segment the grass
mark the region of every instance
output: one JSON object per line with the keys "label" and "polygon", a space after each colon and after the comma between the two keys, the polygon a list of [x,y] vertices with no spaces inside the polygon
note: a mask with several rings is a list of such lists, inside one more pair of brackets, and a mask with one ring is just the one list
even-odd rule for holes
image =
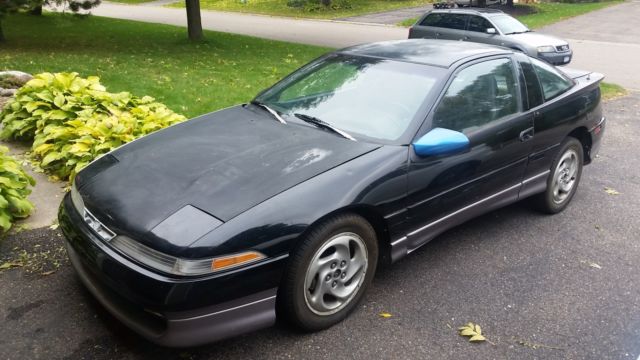
{"label": "grass", "polygon": [[[530,28],[535,29],[563,20],[620,3],[622,1],[616,0],[611,1],[606,1],[590,3],[542,3],[526,5],[515,5],[519,7],[529,6],[535,8],[535,13],[514,16]],[[419,18],[411,18],[398,23],[399,26],[412,26]]]}
{"label": "grass", "polygon": [[152,0],[108,0],[110,1],[120,3],[136,5],[137,4],[148,3],[146,2],[154,1]]}
{"label": "grass", "polygon": [[[260,14],[304,18],[333,19],[386,11],[410,7],[421,6],[431,2],[423,0],[332,0],[338,6],[348,1],[351,8],[325,9],[319,6],[317,11],[310,11],[304,8],[295,8],[287,6],[288,0],[245,0],[241,2],[243,0],[201,0],[200,4],[202,9]],[[179,2],[167,6],[183,8],[185,2]]]}
{"label": "grass", "polygon": [[522,22],[529,27],[533,29],[539,28],[548,25],[573,17],[604,8],[613,5],[621,3],[621,1],[602,1],[604,2],[584,3],[577,3],[573,4],[569,3],[542,3],[534,5],[537,11],[537,13],[520,16],[517,18]]}
{"label": "grass", "polygon": [[628,91],[620,85],[610,83],[602,82],[600,85],[602,97],[605,101],[610,100],[627,95]]}
{"label": "grass", "polygon": [[187,40],[186,29],[178,27],[104,18],[92,16],[86,17],[48,13],[40,17],[13,13],[2,20],[7,41],[0,44],[0,70],[11,69],[35,73],[47,71],[53,72],[74,71],[84,76],[98,75],[110,92],[129,91],[136,95],[151,95],[175,111],[191,117],[249,100],[260,91],[310,60],[328,51],[324,48],[273,41],[210,31],[205,32],[206,41],[199,43],[192,43]]}

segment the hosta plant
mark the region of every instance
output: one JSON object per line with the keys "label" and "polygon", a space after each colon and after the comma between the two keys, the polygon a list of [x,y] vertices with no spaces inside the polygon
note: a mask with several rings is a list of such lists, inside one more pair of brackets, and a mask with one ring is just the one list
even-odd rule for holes
{"label": "hosta plant", "polygon": [[127,92],[108,93],[97,77],[82,78],[76,73],[44,73],[38,75],[19,89],[13,101],[8,104],[0,115],[3,127],[0,138],[33,141],[31,157],[35,164],[47,172],[61,179],[70,179],[80,170],[95,158],[129,141],[184,120],[184,117],[175,113],[162,104],[147,96],[139,98]]}
{"label": "hosta plant", "polygon": [[27,217],[33,209],[33,205],[26,198],[31,192],[30,186],[36,185],[34,179],[25,172],[17,161],[8,154],[8,148],[0,145],[0,229],[5,232],[10,228],[12,223],[15,219]]}

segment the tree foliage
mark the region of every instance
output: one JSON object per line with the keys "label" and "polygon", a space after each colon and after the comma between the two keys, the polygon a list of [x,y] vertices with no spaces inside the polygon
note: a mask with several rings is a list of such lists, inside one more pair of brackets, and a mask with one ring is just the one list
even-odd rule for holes
{"label": "tree foliage", "polygon": [[2,21],[5,16],[10,13],[22,10],[30,11],[37,10],[41,11],[43,5],[53,5],[67,9],[73,12],[77,12],[81,10],[88,10],[100,4],[101,0],[0,0],[0,42],[5,40],[2,24]]}

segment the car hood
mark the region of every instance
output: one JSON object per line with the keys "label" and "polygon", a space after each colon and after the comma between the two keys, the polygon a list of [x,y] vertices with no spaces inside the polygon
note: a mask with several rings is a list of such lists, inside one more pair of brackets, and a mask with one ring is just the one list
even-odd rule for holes
{"label": "car hood", "polygon": [[549,45],[556,46],[567,45],[568,43],[566,41],[553,36],[548,35],[535,32],[529,32],[525,33],[505,35],[508,37],[518,42],[524,43],[536,47],[541,46],[545,46]]}
{"label": "car hood", "polygon": [[284,125],[262,110],[238,106],[199,117],[155,133],[128,144],[95,162],[77,175],[75,181],[88,209],[115,231],[145,238],[151,230],[174,213],[189,205],[207,213],[224,222],[281,192],[319,174],[375,149],[381,145],[348,140],[319,129],[295,122]]}

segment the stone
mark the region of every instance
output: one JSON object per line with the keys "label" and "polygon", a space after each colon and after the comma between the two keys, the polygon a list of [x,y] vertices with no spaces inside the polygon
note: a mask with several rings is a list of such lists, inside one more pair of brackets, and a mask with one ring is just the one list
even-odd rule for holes
{"label": "stone", "polygon": [[33,79],[33,76],[27,73],[19,71],[0,71],[0,77],[9,76],[15,77],[15,78],[24,83],[28,82],[29,80]]}
{"label": "stone", "polygon": [[8,89],[0,88],[0,96],[9,97],[14,96],[17,91],[17,89]]}

